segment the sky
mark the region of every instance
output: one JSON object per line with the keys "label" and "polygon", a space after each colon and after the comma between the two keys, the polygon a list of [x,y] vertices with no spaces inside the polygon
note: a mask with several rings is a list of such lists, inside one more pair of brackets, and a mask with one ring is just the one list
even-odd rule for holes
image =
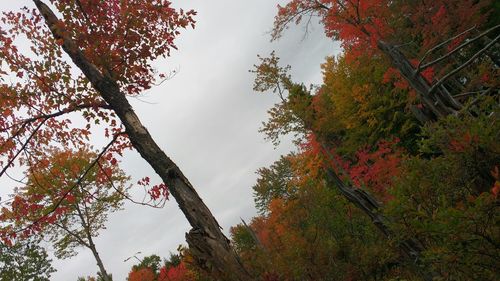
{"label": "sky", "polygon": [[[158,69],[164,71],[174,70],[178,72],[173,78],[147,92],[140,99],[130,98],[131,102],[142,121],[159,145],[178,165],[194,186],[227,234],[231,226],[237,224],[242,218],[248,221],[256,214],[251,190],[258,176],[254,173],[258,168],[268,166],[293,148],[289,141],[285,141],[278,147],[274,147],[258,130],[267,117],[266,111],[279,101],[278,97],[271,93],[265,94],[252,92],[253,74],[248,71],[258,62],[257,54],[264,56],[275,50],[282,63],[291,65],[292,80],[312,84],[321,84],[321,65],[326,56],[336,54],[340,51],[338,44],[325,37],[320,26],[313,24],[306,34],[303,26],[290,28],[278,42],[270,42],[270,33],[277,5],[287,1],[265,0],[243,0],[173,1],[175,6],[198,11],[196,29],[183,31],[176,42],[179,50],[172,52],[171,57],[157,64]],[[123,210],[110,215],[106,228],[94,242],[108,271],[112,273],[115,281],[125,280],[132,265],[136,263],[135,258],[123,261],[137,253],[139,259],[152,254],[167,257],[181,244],[185,244],[184,234],[191,229],[172,197],[163,209],[154,209],[126,202]],[[57,270],[50,280],[59,281],[76,280],[78,276],[95,275],[98,269],[89,249],[82,248],[74,258],[63,260],[53,259],[53,265]],[[159,181],[150,167],[137,153],[129,152],[122,160],[122,168],[135,179],[150,175],[155,182]],[[0,0],[0,11],[13,10],[22,5],[34,6],[29,0]],[[132,193],[140,197],[140,188]]]}

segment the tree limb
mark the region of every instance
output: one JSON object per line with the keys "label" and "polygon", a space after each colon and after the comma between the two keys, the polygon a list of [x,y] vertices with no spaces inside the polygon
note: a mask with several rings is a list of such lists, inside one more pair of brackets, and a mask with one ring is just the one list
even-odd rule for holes
{"label": "tree limb", "polygon": [[[457,52],[463,48],[475,42],[492,31],[500,27],[500,25],[491,28],[477,36],[463,43],[451,51],[444,55],[430,62],[423,65],[420,65],[418,66],[415,74],[417,74],[422,70],[427,68],[444,60]],[[455,38],[461,35],[462,34],[460,34],[453,38]]]}
{"label": "tree limb", "polygon": [[177,166],[160,148],[144,126],[114,79],[108,75],[102,73],[86,58],[72,39],[67,36],[68,32],[60,29],[60,21],[48,6],[39,0],[33,0],[56,40],[61,40],[63,49],[73,62],[84,74],[101,96],[113,109],[122,122],[133,146],[163,180],[193,228],[186,236],[189,245],[198,259],[210,264],[213,269],[229,280],[251,281],[251,277],[241,263],[238,257],[231,247],[229,241],[221,231],[220,226],[188,180]]}
{"label": "tree limb", "polygon": [[498,36],[482,49],[475,54],[468,60],[467,61],[444,76],[429,89],[429,93],[431,93],[436,90],[436,88],[440,86],[444,81],[464,68],[470,64],[483,53],[492,46],[500,39],[500,35],[498,35]]}

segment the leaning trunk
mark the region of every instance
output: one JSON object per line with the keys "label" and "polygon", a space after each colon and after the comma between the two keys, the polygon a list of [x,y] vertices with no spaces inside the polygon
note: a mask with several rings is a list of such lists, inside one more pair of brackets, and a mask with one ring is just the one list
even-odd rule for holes
{"label": "leaning trunk", "polygon": [[[460,109],[461,105],[449,94],[443,86],[436,89],[433,89],[421,74],[413,66],[403,53],[396,47],[381,40],[377,44],[379,49],[390,58],[392,64],[400,73],[419,96],[425,107],[425,108],[416,114],[417,118],[421,121],[434,121],[440,118],[456,112]],[[425,118],[421,117],[425,114]]]}
{"label": "leaning trunk", "polygon": [[186,238],[190,248],[198,261],[224,278],[230,280],[253,280],[241,264],[238,257],[230,245],[229,241],[222,232],[218,223],[191,184],[174,162],[161,150],[141,122],[116,82],[108,75],[102,73],[86,58],[72,39],[66,36],[64,31],[59,28],[58,19],[48,6],[39,0],[33,0],[53,34],[54,38],[61,41],[63,49],[91,83],[120,119],[133,146],[150,165],[168,187],[171,194],[175,199],[192,227]]}
{"label": "leaning trunk", "polygon": [[[372,222],[375,226],[385,238],[389,238],[393,237],[393,233],[387,223],[387,219],[381,212],[381,206],[375,197],[368,192],[360,188],[345,183],[334,170],[333,167],[325,166],[326,179],[329,186],[334,186],[347,200],[353,204],[372,220]],[[425,281],[432,281],[432,273],[423,271],[419,268],[421,253],[423,249],[419,242],[415,239],[409,239],[402,242],[398,245],[402,254],[401,259],[403,261],[409,261],[414,264],[416,269],[421,272],[421,276]],[[335,158],[330,153],[328,148],[323,145],[323,150],[327,159],[330,160],[327,162],[334,162]]]}

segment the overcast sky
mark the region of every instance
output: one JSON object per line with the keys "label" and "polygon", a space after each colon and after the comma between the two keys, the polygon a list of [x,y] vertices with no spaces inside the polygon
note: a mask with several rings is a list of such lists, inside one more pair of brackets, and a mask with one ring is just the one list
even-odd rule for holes
{"label": "overcast sky", "polygon": [[[283,63],[291,65],[293,80],[317,84],[321,82],[320,66],[325,57],[339,52],[338,44],[326,39],[320,26],[314,26],[304,39],[304,29],[300,27],[291,28],[279,42],[270,42],[269,34],[278,3],[287,2],[272,0],[200,0],[196,1],[174,1],[175,5],[194,9],[198,12],[196,29],[183,32],[177,41],[178,48],[167,61],[158,65],[161,70],[180,70],[174,78],[146,93],[142,100],[130,99],[141,119],[160,146],[175,161],[197,190],[227,234],[230,226],[238,223],[241,217],[248,220],[256,214],[251,189],[256,179],[255,171],[260,167],[267,166],[292,149],[288,141],[276,148],[258,132],[261,122],[267,119],[266,111],[279,99],[271,94],[261,94],[252,92],[253,75],[247,71],[257,62],[257,54],[266,55],[275,50]],[[110,216],[107,227],[95,241],[108,272],[112,273],[115,281],[125,280],[128,273],[135,260],[123,261],[135,253],[140,252],[139,258],[152,254],[168,257],[170,251],[174,252],[178,245],[185,243],[184,236],[190,226],[172,198],[163,209],[157,210],[127,203],[124,210]],[[95,261],[89,250],[82,248],[75,258],[64,260],[54,259],[53,263],[58,271],[52,276],[55,281],[76,280],[78,276],[96,275],[97,268]],[[129,153],[123,160],[123,168],[135,179],[154,174],[147,163],[134,153]],[[2,12],[23,5],[34,6],[29,0],[1,0],[0,5]]]}

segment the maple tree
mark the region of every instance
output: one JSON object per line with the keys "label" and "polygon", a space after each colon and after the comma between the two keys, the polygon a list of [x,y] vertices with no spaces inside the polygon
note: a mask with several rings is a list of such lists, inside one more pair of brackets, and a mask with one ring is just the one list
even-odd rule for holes
{"label": "maple tree", "polygon": [[[256,75],[254,90],[278,92],[281,102],[269,111],[270,117],[261,130],[277,145],[281,136],[291,133],[296,136],[296,143],[301,150],[300,155],[290,155],[287,159],[311,159],[294,169],[283,169],[282,159],[263,172],[254,191],[261,215],[252,221],[250,230],[242,224],[232,230],[236,248],[247,264],[269,280],[319,279],[328,277],[310,277],[323,272],[320,263],[300,259],[305,256],[320,256],[319,250],[338,243],[344,247],[343,259],[352,248],[383,263],[364,262],[363,258],[347,259],[346,268],[339,266],[334,273],[322,273],[326,276],[340,276],[342,280],[408,278],[419,280],[464,280],[477,279],[494,280],[492,258],[479,263],[482,255],[496,257],[498,250],[496,239],[498,216],[494,215],[498,174],[495,167],[499,150],[489,141],[499,137],[494,128],[483,128],[498,117],[498,90],[495,79],[476,79],[480,76],[497,77],[495,57],[494,39],[474,48],[469,45],[486,38],[486,34],[496,29],[483,26],[470,40],[464,34],[443,42],[443,38],[454,36],[472,22],[478,26],[487,21],[486,2],[476,1],[467,3],[473,15],[463,20],[450,19],[440,23],[455,27],[436,30],[428,22],[415,20],[414,24],[423,28],[414,33],[397,24],[401,14],[425,12],[424,16],[437,11],[426,6],[412,6],[404,1],[390,1],[390,5],[380,4],[385,1],[292,1],[280,11],[276,19],[275,36],[279,35],[288,24],[302,16],[319,14],[328,36],[341,40],[345,52],[337,58],[328,58],[323,67],[324,85],[308,89],[302,84],[293,83],[287,72],[291,67],[281,67],[274,53],[268,58],[261,58],[253,71]],[[428,89],[443,83],[461,97],[474,96],[469,92],[476,86],[480,95],[452,110],[453,114],[439,109],[434,116],[424,111],[426,104],[412,80],[419,75]],[[342,220],[342,215],[355,220],[355,229],[378,229],[385,242],[374,243],[365,236],[363,241],[350,240],[352,225],[339,223],[336,229],[328,230],[328,224]],[[324,192],[332,187],[331,193],[353,204],[324,211],[332,202],[324,202]],[[411,41],[411,36],[415,36],[417,48],[411,51],[387,50],[384,39],[394,45]],[[362,5],[371,13],[366,20],[349,22],[349,16],[356,12],[356,5]],[[318,204],[329,220],[316,224],[309,205]],[[419,56],[432,62],[426,69],[417,69],[419,60],[408,60]],[[308,241],[307,225],[314,225],[319,238]],[[407,61],[406,68],[390,67],[396,60]],[[460,51],[463,56],[451,63],[443,63]],[[329,256],[339,265],[338,258],[330,248]],[[383,24],[399,28],[387,32]],[[466,248],[470,240],[474,240],[473,251]],[[434,74],[443,75],[444,80],[434,80]],[[438,124],[420,125],[431,120],[437,120]],[[323,247],[317,247],[318,240],[326,240]],[[411,77],[405,77],[407,69],[411,67]],[[427,5],[444,5],[440,0]],[[435,43],[444,48],[436,52]],[[308,203],[301,201],[311,195]],[[367,225],[365,214],[372,223]],[[459,1],[451,1],[450,8]],[[250,234],[257,232],[257,239]],[[475,231],[471,225],[479,226]]]}
{"label": "maple tree", "polygon": [[[91,142],[92,128],[101,129],[102,135],[110,139],[110,144],[97,156],[104,157],[114,165],[125,149],[134,148],[153,168],[164,183],[151,192],[157,197],[166,194],[165,189],[174,197],[193,228],[186,236],[190,246],[200,262],[210,263],[213,270],[233,280],[249,280],[248,275],[220,229],[219,225],[188,180],[177,166],[158,146],[140,120],[127,100],[127,95],[136,95],[151,87],[157,79],[166,79],[165,74],[157,74],[151,63],[156,59],[168,56],[171,50],[176,48],[174,41],[181,29],[194,25],[194,11],[175,10],[166,0],[145,1],[51,0],[49,5],[39,0],[34,0],[35,9],[26,8],[18,12],[8,12],[1,19],[4,25],[0,36],[1,48],[0,57],[4,65],[1,72],[3,96],[0,100],[2,107],[0,150],[2,168],[0,177],[15,165],[28,168],[46,158],[53,146],[81,147]],[[69,116],[79,114],[84,120],[83,125],[72,123]],[[2,238],[7,241],[14,228],[2,229]],[[17,47],[19,40],[26,40],[29,52]],[[10,77],[16,77],[14,82],[10,84]],[[61,202],[69,194],[62,194]],[[44,219],[51,214],[43,214]]]}
{"label": "maple tree", "polygon": [[133,271],[131,272],[130,273],[127,279],[129,281],[156,281],[155,274],[151,268],[145,267]]}
{"label": "maple tree", "polygon": [[39,229],[36,234],[46,237],[54,244],[56,258],[66,258],[76,255],[75,248],[80,247],[85,247],[91,250],[99,268],[100,274],[105,281],[110,279],[93,239],[98,236],[100,230],[104,229],[108,214],[120,209],[123,204],[123,200],[128,196],[126,184],[129,178],[116,166],[102,161],[92,166],[90,161],[96,158],[97,154],[85,149],[76,152],[54,149],[50,158],[46,158],[38,163],[31,166],[28,172],[26,185],[19,188],[15,194],[10,209],[4,208],[2,214],[3,222],[12,222],[12,227],[24,229],[22,236],[29,236],[33,230],[32,226]]}
{"label": "maple tree", "polygon": [[[462,109],[463,105],[454,94],[463,94],[465,88],[469,92],[489,93],[492,88],[483,88],[485,82],[475,85],[475,71],[460,72],[466,68],[471,69],[474,64],[476,69],[488,69],[489,73],[499,77],[495,67],[498,63],[498,57],[495,51],[488,50],[498,45],[499,35],[492,39],[488,38],[500,25],[487,27],[488,14],[493,7],[490,1],[424,1],[419,5],[406,1],[367,0],[360,1],[316,0],[294,0],[283,6],[279,6],[279,11],[276,17],[273,38],[278,38],[291,22],[297,23],[305,16],[319,15],[327,36],[341,41],[343,47],[348,50],[349,56],[354,58],[363,52],[374,55],[378,52],[385,54],[399,73],[419,96],[424,107],[418,116],[423,121],[428,121],[457,112]],[[410,46],[410,54],[405,54],[400,49],[405,46]],[[468,97],[475,94],[469,93],[460,97]],[[488,76],[487,80],[499,80]],[[440,79],[434,76],[440,74]]]}
{"label": "maple tree", "polygon": [[194,281],[195,279],[193,273],[188,270],[184,262],[180,262],[179,264],[175,266],[171,266],[170,268],[164,267],[162,269],[158,277],[158,281],[190,281],[190,280]]}
{"label": "maple tree", "polygon": [[198,271],[196,265],[193,267],[188,264],[193,262],[189,250],[183,246],[179,246],[178,250],[178,254],[173,254],[171,253],[169,258],[163,260],[163,267],[161,264],[161,258],[156,255],[147,256],[140,261],[140,263],[133,266],[130,272],[127,280],[131,281],[134,280],[140,280],[145,281],[149,280],[154,281],[208,281],[212,280],[207,274],[202,271]]}

